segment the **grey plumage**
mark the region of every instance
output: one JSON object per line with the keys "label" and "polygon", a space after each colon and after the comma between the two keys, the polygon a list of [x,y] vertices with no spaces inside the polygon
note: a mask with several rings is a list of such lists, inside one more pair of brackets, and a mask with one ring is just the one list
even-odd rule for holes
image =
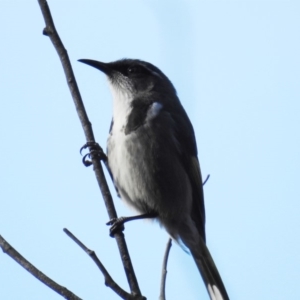
{"label": "grey plumage", "polygon": [[181,242],[190,250],[212,299],[229,299],[220,276],[207,247],[205,241],[205,214],[201,172],[197,156],[197,149],[193,127],[176,94],[175,89],[170,81],[158,68],[151,64],[143,61],[126,59],[110,63],[103,63],[91,60],[79,60],[99,69],[107,75],[113,96],[113,120],[107,143],[108,164],[116,187],[122,199],[128,203],[141,213],[157,213],[159,222],[177,242]]}

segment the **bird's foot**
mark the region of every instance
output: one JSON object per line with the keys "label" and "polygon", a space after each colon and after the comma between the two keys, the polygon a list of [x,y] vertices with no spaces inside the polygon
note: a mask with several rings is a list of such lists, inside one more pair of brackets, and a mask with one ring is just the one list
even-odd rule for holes
{"label": "bird's foot", "polygon": [[107,225],[111,225],[110,230],[110,236],[113,237],[114,237],[115,233],[124,231],[124,224],[126,221],[126,217],[122,217],[118,218],[114,218],[110,220],[110,221],[105,224]]}
{"label": "bird's foot", "polygon": [[83,165],[87,167],[91,165],[92,165],[92,161],[87,159],[90,158],[99,158],[97,159],[102,160],[105,162],[107,161],[107,157],[103,150],[99,144],[95,142],[87,142],[87,143],[83,145],[80,149],[80,154],[82,154],[82,151],[88,147],[90,152],[84,155],[82,159]]}
{"label": "bird's foot", "polygon": [[111,225],[110,230],[110,236],[113,237],[115,233],[119,232],[124,230],[124,223],[134,220],[149,218],[154,218],[158,216],[158,214],[156,213],[145,213],[147,214],[137,215],[138,216],[124,217],[114,218],[105,224],[107,225]]}

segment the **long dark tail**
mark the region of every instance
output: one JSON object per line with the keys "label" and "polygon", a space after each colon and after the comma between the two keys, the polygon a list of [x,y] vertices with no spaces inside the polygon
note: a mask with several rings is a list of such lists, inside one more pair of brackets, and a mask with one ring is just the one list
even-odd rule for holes
{"label": "long dark tail", "polygon": [[190,251],[193,257],[207,289],[211,300],[229,300],[229,297],[227,293],[224,285],[216,266],[210,253],[202,236],[198,231],[194,221],[191,218],[187,217],[185,219],[172,226],[173,232],[177,229],[177,235],[185,245]]}
{"label": "long dark tail", "polygon": [[178,217],[177,219],[159,218],[160,222],[166,229],[171,236],[178,242],[182,242],[190,251],[193,257],[207,289],[211,300],[229,300],[229,297],[227,293],[224,285],[220,275],[209,251],[203,238],[201,234],[198,230],[195,223],[189,215],[185,215],[184,217]]}
{"label": "long dark tail", "polygon": [[201,238],[199,243],[197,249],[190,249],[192,255],[198,268],[201,275],[208,291],[211,300],[229,300],[229,297],[227,293],[224,285],[222,281],[221,277],[206,245],[202,238]]}

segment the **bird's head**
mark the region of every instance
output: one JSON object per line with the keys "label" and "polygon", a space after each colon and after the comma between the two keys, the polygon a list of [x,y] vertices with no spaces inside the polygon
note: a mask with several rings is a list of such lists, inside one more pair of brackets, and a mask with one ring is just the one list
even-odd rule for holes
{"label": "bird's head", "polygon": [[132,98],[141,97],[139,96],[145,97],[154,93],[164,94],[175,93],[176,92],[172,84],[165,74],[155,66],[147,62],[135,59],[124,59],[113,62],[107,63],[86,59],[80,59],[79,61],[100,70],[106,74],[108,78],[112,88],[117,90],[123,93],[130,94]]}

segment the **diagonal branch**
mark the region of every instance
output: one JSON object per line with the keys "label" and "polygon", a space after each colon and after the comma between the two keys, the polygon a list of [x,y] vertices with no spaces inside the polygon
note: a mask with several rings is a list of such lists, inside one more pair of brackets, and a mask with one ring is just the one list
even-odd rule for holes
{"label": "diagonal branch", "polygon": [[58,284],[51,279],[35,267],[28,261],[18,252],[0,235],[0,248],[2,248],[3,252],[10,256],[12,258],[18,263],[25,269],[39,280],[53,290],[66,299],[73,300],[81,300],[81,299],[66,288]]}
{"label": "diagonal branch", "polygon": [[[67,52],[55,28],[53,20],[46,0],[38,0],[45,22],[46,26],[43,33],[49,37],[55,48],[61,61],[66,77],[69,88],[73,98],[77,113],[82,125],[87,142],[95,142],[91,124],[86,113],[84,106],[76,81],[70,62]],[[132,295],[136,295],[140,296],[140,299],[144,299],[141,294],[130,257],[123,233],[119,232],[114,235],[117,242],[124,269],[125,271]],[[116,211],[113,202],[104,174],[101,164],[98,158],[92,155],[91,157],[97,181],[102,194],[110,220],[117,217]]]}

